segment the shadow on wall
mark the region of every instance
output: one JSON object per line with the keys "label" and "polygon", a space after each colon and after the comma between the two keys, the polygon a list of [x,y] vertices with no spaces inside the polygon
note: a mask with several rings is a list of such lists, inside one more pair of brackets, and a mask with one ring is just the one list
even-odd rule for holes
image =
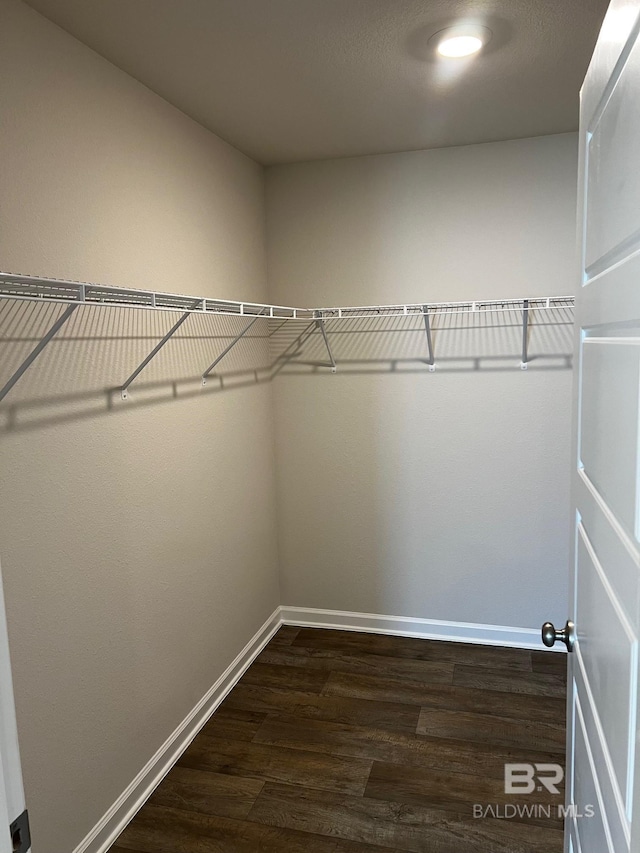
{"label": "shadow on wall", "polygon": [[[429,369],[429,353],[423,317],[367,317],[329,320],[326,324],[327,343],[316,322],[260,319],[223,357],[203,386],[202,375],[248,325],[246,318],[193,313],[128,388],[128,399],[122,400],[121,387],[179,318],[180,314],[113,307],[81,306],[0,403],[0,432],[12,432],[124,411],[133,406],[150,405],[268,382],[280,372],[325,372],[333,356],[340,374],[375,373],[423,373]],[[442,314],[432,318],[432,339],[436,370],[453,372],[518,370],[522,351],[522,313],[514,310],[471,314]],[[65,309],[64,305],[6,300],[0,304],[0,388],[13,376]],[[573,313],[568,307],[530,313],[527,362],[532,369],[563,370],[571,368]]]}

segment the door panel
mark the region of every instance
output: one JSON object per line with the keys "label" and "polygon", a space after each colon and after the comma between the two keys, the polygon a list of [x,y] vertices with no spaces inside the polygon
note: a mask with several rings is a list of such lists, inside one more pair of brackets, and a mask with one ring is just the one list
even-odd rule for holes
{"label": "door panel", "polygon": [[[594,817],[576,818],[576,831],[582,853],[621,853],[614,848],[602,806],[603,799],[595,772],[595,762],[588,744],[588,739],[577,695],[576,697],[576,715],[575,748],[576,770],[574,780],[574,801],[579,815],[586,815],[588,809],[598,806],[594,811]],[[589,823],[588,832],[583,832],[587,819]]]}
{"label": "door panel", "polygon": [[588,125],[582,120],[595,117],[597,105],[602,102],[606,93],[614,85],[617,78],[619,65],[623,61],[634,41],[635,30],[638,23],[638,0],[612,0],[602,26],[581,94],[581,126],[588,130]]}
{"label": "door panel", "polygon": [[577,553],[577,596],[576,619],[580,627],[581,657],[584,662],[584,676],[589,686],[592,699],[600,714],[604,736],[611,758],[612,780],[621,793],[623,802],[628,805],[629,754],[633,754],[635,731],[635,675],[636,643],[635,636],[608,583],[583,526],[579,523]]}
{"label": "door panel", "polygon": [[[577,634],[569,672],[568,804],[574,806],[577,816],[566,822],[565,849],[583,853],[640,852],[640,827],[636,737],[638,680],[638,638],[640,623],[640,184],[640,0],[613,0],[604,22],[581,95],[578,217],[580,274],[576,308],[573,483],[574,555],[572,562],[573,613]],[[584,816],[587,804],[594,807],[594,817]]]}
{"label": "door panel", "polygon": [[[580,695],[584,698],[580,706],[580,716],[574,711],[574,729],[577,733],[578,725],[582,726],[583,738],[589,745],[593,766],[597,769],[598,783],[602,804],[609,804],[604,818],[602,805],[595,803],[601,821],[606,820],[614,851],[621,853],[629,849],[630,823],[622,796],[615,782],[613,772],[601,773],[599,768],[611,767],[612,763],[604,735],[593,714],[594,703],[589,697],[589,689],[584,677],[584,665],[578,653],[574,662],[574,672],[573,693],[574,709],[578,704]],[[574,772],[581,767],[582,761],[579,757],[574,766]],[[590,830],[590,825],[581,829],[583,835]],[[585,819],[577,819],[576,824],[582,823]],[[598,817],[588,819],[589,823]]]}
{"label": "door panel", "polygon": [[587,273],[601,264],[603,257],[613,255],[631,238],[640,232],[640,209],[637,204],[640,193],[640,172],[637,168],[637,141],[640,137],[640,111],[628,108],[634,97],[634,87],[640,75],[640,44],[636,43],[631,49],[623,71],[615,82],[610,95],[602,106],[590,131],[587,151],[588,169],[586,262]]}
{"label": "door panel", "polygon": [[640,316],[640,291],[637,287],[638,276],[640,272],[640,247],[636,247],[629,255],[589,280],[589,286],[581,289],[579,297],[581,302],[582,324],[585,329],[591,329],[598,328],[603,329],[618,324],[620,330],[628,321],[630,316]]}
{"label": "door panel", "polygon": [[582,517],[581,522],[588,534],[589,541],[601,565],[607,565],[607,580],[619,605],[629,621],[633,624],[640,594],[640,573],[636,571],[637,557],[635,544],[619,525],[604,501],[586,476],[585,471],[579,470],[576,486],[577,501],[581,508]]}
{"label": "door panel", "polygon": [[636,536],[636,505],[638,454],[638,412],[640,389],[640,339],[626,338],[594,337],[590,331],[583,341],[582,364],[582,402],[580,416],[580,461],[587,476],[615,516],[626,528],[629,535]]}

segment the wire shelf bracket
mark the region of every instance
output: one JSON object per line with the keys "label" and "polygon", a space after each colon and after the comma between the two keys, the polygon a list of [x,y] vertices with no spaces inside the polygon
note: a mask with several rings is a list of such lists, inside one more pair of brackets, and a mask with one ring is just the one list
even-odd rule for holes
{"label": "wire shelf bracket", "polygon": [[429,372],[435,372],[436,368],[435,362],[431,328],[428,306],[423,305],[425,330],[427,341],[429,356],[428,360]]}
{"label": "wire shelf bracket", "polygon": [[290,344],[286,347],[284,351],[277,356],[271,368],[271,378],[273,378],[294,358],[301,353],[304,344],[316,329],[316,321],[311,321]]}
{"label": "wire shelf bracket", "polygon": [[208,377],[217,365],[235,346],[244,336],[261,317],[265,317],[262,312],[252,320],[232,341],[216,358],[202,375],[202,385],[206,386]]}
{"label": "wire shelf bracket", "polygon": [[121,397],[124,401],[128,399],[128,388],[141,372],[165,345],[189,317],[192,312],[185,312],[150,353],[133,372],[121,387]]}
{"label": "wire shelf bracket", "polygon": [[4,398],[13,387],[20,379],[57,333],[73,314],[78,305],[69,305],[63,313],[40,341],[37,345],[0,390],[0,402]]}
{"label": "wire shelf bracket", "polygon": [[525,299],[523,301],[522,318],[522,358],[520,366],[522,370],[528,370],[528,346],[529,324],[529,300]]}
{"label": "wire shelf bracket", "polygon": [[331,348],[325,326],[325,321],[322,319],[316,319],[316,325],[322,335],[327,351],[329,357],[331,372],[335,374],[337,371],[337,367]]}

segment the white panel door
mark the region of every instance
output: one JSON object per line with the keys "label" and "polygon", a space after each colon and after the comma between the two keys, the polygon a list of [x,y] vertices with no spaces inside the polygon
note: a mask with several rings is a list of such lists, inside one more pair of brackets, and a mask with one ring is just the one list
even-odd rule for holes
{"label": "white panel door", "polygon": [[640,851],[640,814],[638,810],[638,755],[636,747],[638,688],[638,638],[640,630],[640,123],[640,0],[614,0],[608,11],[581,94],[579,207],[578,214],[581,280],[576,307],[575,435],[573,484],[574,542],[572,565],[573,614],[577,635],[569,671],[568,801],[576,812],[567,819],[565,849],[574,853],[620,853]]}
{"label": "white panel door", "polygon": [[[11,853],[15,850],[24,853],[30,849],[28,826],[25,817],[25,802],[14,701],[2,579],[0,571],[0,853]],[[18,824],[13,839],[9,828],[17,820]]]}

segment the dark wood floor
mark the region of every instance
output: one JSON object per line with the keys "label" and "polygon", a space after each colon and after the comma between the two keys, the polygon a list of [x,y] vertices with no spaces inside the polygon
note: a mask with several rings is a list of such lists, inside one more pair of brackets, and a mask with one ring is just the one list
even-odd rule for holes
{"label": "dark wood floor", "polygon": [[563,798],[538,791],[529,796],[504,794],[504,762],[564,763],[566,659],[564,655],[339,631],[282,627],[112,848],[112,853],[385,853],[400,851],[419,853],[562,853],[562,824],[556,819],[533,815],[528,819],[473,818],[473,804],[501,806],[516,801],[557,805]]}

